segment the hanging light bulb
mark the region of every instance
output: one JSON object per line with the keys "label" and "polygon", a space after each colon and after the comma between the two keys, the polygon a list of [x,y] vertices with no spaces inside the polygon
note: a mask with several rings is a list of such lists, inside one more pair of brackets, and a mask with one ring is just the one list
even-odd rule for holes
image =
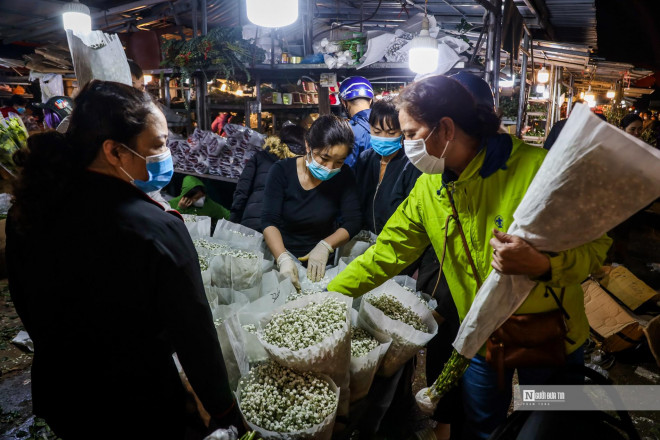
{"label": "hanging light bulb", "polygon": [[543,94],[546,90],[546,86],[542,84],[538,84],[536,87],[536,93],[541,94]]}
{"label": "hanging light bulb", "polygon": [[247,12],[247,16],[250,21],[256,25],[264,27],[283,27],[294,23],[298,17],[298,0],[246,0]]}
{"label": "hanging light bulb", "polygon": [[147,84],[151,82],[153,80],[153,76],[149,74],[145,74],[144,77],[144,83]]}
{"label": "hanging light bulb", "polygon": [[595,96],[591,89],[591,88],[590,84],[587,92],[586,92],[583,99],[589,103],[595,102],[596,97]]}
{"label": "hanging light bulb", "polygon": [[414,73],[423,74],[431,73],[437,70],[439,54],[437,40],[429,35],[429,22],[428,17],[425,13],[422,23],[422,29],[419,35],[414,38],[410,43],[409,60],[409,67]]}
{"label": "hanging light bulb", "polygon": [[546,66],[542,66],[541,71],[540,69],[537,73],[537,82],[541,84],[545,84],[549,82],[550,75],[549,71],[544,67]]}
{"label": "hanging light bulb", "polygon": [[223,92],[227,91],[227,84],[225,83],[223,83],[220,88],[221,91]]}
{"label": "hanging light bulb", "polygon": [[91,20],[90,11],[88,7],[77,0],[72,0],[74,1],[65,4],[62,11],[64,30],[70,30],[77,34],[87,34],[91,33]]}
{"label": "hanging light bulb", "polygon": [[584,99],[585,95],[585,92],[583,91],[581,91],[579,95],[580,100],[581,99]]}
{"label": "hanging light bulb", "polygon": [[609,99],[613,99],[615,96],[615,91],[612,89],[611,89],[607,91],[606,96]]}

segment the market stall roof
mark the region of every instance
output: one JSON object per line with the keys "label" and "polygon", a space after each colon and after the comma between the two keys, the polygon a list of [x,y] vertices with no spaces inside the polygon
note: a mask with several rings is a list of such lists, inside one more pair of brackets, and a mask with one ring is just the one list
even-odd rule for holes
{"label": "market stall roof", "polygon": [[[181,25],[191,28],[195,9],[192,0],[141,0],[137,1],[115,0],[84,0],[92,12],[93,28],[108,31],[119,32],[137,28],[175,31]],[[570,41],[594,46],[596,42],[595,8],[592,0],[505,0],[512,1],[524,19],[525,23],[538,37],[559,41]],[[61,22],[61,8],[66,2],[62,0],[23,0],[19,2],[3,1],[0,10],[0,37],[5,44],[20,41],[43,43],[64,38]],[[313,15],[317,22],[328,25],[366,20],[362,25],[362,29],[370,29],[396,26],[418,11],[424,9],[424,0],[318,0],[313,2]],[[494,0],[430,0],[427,4],[428,12],[436,16],[445,27],[454,27],[463,20],[473,26],[482,26],[484,15]],[[199,6],[206,4],[209,27],[247,24],[245,9],[241,0],[200,0]],[[198,19],[202,13],[198,8]]]}

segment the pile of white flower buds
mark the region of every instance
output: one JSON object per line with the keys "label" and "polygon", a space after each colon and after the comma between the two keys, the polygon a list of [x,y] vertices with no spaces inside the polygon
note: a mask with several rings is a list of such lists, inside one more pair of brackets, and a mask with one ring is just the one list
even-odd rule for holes
{"label": "pile of white flower buds", "polygon": [[242,326],[243,330],[249,333],[255,334],[257,333],[257,329],[255,325],[251,324],[247,324]]}
{"label": "pile of white flower buds", "polygon": [[301,373],[275,363],[271,362],[254,367],[250,374],[241,380],[240,404],[243,416],[251,423],[269,431],[284,432],[300,431],[321,423],[336,409],[336,395],[326,381],[310,373]]}
{"label": "pile of white flower buds", "polygon": [[265,326],[263,337],[266,342],[279,347],[287,348],[294,351],[309,347],[320,342],[337,330],[342,329],[346,321],[347,304],[335,298],[328,298],[320,303],[311,302],[306,307],[288,309],[273,315],[271,321]]}
{"label": "pile of white flower buds", "polygon": [[352,327],[351,332],[351,357],[362,357],[367,355],[368,353],[379,345],[379,343],[376,339],[363,329],[356,327]]}
{"label": "pile of white flower buds", "polygon": [[392,319],[400,321],[411,326],[417,330],[427,333],[429,331],[428,327],[416,313],[411,309],[405,306],[394,297],[392,295],[384,294],[372,296],[367,299],[370,304],[379,309],[387,316]]}

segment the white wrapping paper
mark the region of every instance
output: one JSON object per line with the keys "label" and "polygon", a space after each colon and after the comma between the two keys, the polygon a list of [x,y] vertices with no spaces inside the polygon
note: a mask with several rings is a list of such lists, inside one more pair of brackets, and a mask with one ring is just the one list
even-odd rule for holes
{"label": "white wrapping paper", "polygon": [[[514,214],[514,222],[507,232],[521,237],[542,251],[560,252],[586,244],[600,237],[660,196],[660,151],[594,116],[586,104],[577,104],[563,129]],[[460,328],[453,345],[460,354],[469,359],[475,355],[491,334],[505,322],[522,304],[536,283],[525,276],[503,275],[494,270],[485,281]]]}

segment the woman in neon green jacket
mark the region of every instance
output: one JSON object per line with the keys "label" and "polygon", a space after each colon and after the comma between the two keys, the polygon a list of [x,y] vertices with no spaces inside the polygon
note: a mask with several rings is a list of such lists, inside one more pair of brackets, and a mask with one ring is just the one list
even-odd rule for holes
{"label": "woman in neon green jacket", "polygon": [[[446,254],[442,271],[447,279],[461,322],[465,317],[477,293],[477,278],[483,281],[493,268],[505,274],[526,275],[539,282],[515,314],[539,313],[559,308],[552,296],[546,294],[546,285],[565,290],[563,306],[569,315],[566,347],[567,363],[583,364],[583,346],[590,328],[584,310],[583,293],[579,283],[600,266],[612,241],[606,236],[580,247],[556,254],[540,252],[522,239],[505,233],[513,221],[513,214],[543,161],[546,151],[528,145],[506,134],[498,134],[499,120],[492,109],[477,104],[464,87],[451,78],[436,75],[405,88],[399,97],[400,119],[406,153],[410,159],[423,173],[410,194],[386,224],[375,245],[351,264],[330,283],[328,290],[355,296],[364,294],[396,274],[418,258],[426,247],[432,244],[442,262],[443,249]],[[484,359],[483,348],[471,362],[462,382],[466,433],[463,438],[487,438],[494,429],[505,420],[511,397],[511,386],[505,392],[498,390],[497,373]],[[518,373],[521,385],[543,383],[557,371],[551,368],[519,368]],[[510,383],[513,370],[505,374]],[[465,250],[468,246],[472,264]],[[465,239],[465,245],[460,230],[461,226]]]}

